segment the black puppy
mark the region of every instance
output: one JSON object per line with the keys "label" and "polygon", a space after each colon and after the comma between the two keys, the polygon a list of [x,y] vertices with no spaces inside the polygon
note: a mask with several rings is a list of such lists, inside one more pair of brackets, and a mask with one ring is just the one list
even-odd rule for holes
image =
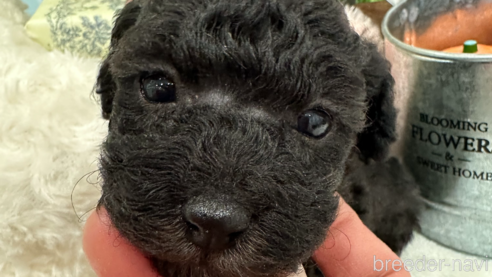
{"label": "black puppy", "polygon": [[116,20],[112,36],[110,53],[100,69],[97,92],[101,97],[103,116],[109,120],[109,135],[104,143],[101,164],[103,194],[99,204],[106,208],[115,227],[132,243],[153,259],[160,272],[167,277],[183,277],[284,276],[295,271],[300,263],[305,262],[326,237],[328,229],[336,216],[338,201],[336,190],[353,206],[367,225],[398,253],[409,239],[416,224],[416,187],[395,159],[384,163],[389,145],[395,140],[395,113],[392,90],[393,83],[388,64],[373,45],[364,41],[350,28],[342,6],[335,0],[134,0],[123,9]]}

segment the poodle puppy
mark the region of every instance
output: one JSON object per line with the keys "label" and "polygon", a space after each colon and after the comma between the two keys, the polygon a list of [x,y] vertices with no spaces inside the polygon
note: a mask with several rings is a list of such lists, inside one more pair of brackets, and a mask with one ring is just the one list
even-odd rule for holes
{"label": "poodle puppy", "polygon": [[389,145],[395,140],[395,110],[393,104],[393,83],[388,63],[373,44],[362,39],[350,26],[341,4],[334,0],[135,0],[126,5],[116,19],[112,35],[110,53],[101,66],[96,90],[101,100],[103,117],[109,120],[109,133],[103,145],[100,166],[103,183],[99,205],[106,208],[114,225],[125,237],[153,260],[160,273],[168,277],[228,277],[285,276],[296,271],[299,264],[305,262],[323,241],[337,214],[338,192],[351,204],[368,226],[397,253],[411,238],[412,229],[417,226],[417,187],[396,159],[387,159]]}

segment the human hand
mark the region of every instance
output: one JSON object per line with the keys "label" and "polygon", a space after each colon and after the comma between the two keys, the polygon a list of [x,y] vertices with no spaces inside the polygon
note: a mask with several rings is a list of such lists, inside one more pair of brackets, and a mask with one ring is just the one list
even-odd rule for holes
{"label": "human hand", "polygon": [[90,215],[85,225],[83,237],[83,245],[84,251],[93,269],[99,277],[159,277],[159,275],[152,266],[151,262],[134,246],[124,239],[112,225],[109,216],[103,207]]}
{"label": "human hand", "polygon": [[[364,225],[354,210],[340,197],[337,217],[331,227],[327,238],[320,248],[314,253],[313,258],[326,277],[348,277],[354,276],[377,277],[411,277],[410,273],[404,270],[403,263],[397,255],[373,233]],[[379,272],[375,268],[375,259],[384,261],[391,260],[390,265]],[[393,269],[392,264],[400,265],[395,267],[396,271]]]}
{"label": "human hand", "polygon": [[[378,277],[410,277],[409,273],[401,266],[399,271],[394,271],[390,265],[387,270],[376,271],[374,267],[374,259],[400,261],[397,255],[368,229],[359,218],[353,209],[340,197],[338,216],[331,227],[327,238],[321,247],[314,253],[313,258],[326,277],[342,277],[355,276]],[[150,261],[142,255],[140,251],[130,244],[112,227],[106,211],[102,207],[100,210],[91,214],[87,221],[84,231],[84,250],[94,270],[99,277],[159,277],[158,273],[154,270]]]}

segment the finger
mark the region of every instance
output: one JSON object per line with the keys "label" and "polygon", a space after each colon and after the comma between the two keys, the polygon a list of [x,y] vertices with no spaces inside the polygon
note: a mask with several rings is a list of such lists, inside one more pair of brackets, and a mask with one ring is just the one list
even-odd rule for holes
{"label": "finger", "polygon": [[147,258],[142,253],[123,238],[119,234],[112,226],[108,215],[105,209],[101,208],[91,214],[86,223],[84,228],[83,241],[83,249],[93,269],[99,277],[158,277],[158,275]]}
{"label": "finger", "polygon": [[365,226],[351,207],[340,197],[339,211],[337,218],[330,228],[330,231],[323,245],[312,256],[325,276],[330,277],[348,277],[355,276],[378,277],[384,276],[399,277],[410,277],[410,274],[404,269],[403,264],[397,255]]}

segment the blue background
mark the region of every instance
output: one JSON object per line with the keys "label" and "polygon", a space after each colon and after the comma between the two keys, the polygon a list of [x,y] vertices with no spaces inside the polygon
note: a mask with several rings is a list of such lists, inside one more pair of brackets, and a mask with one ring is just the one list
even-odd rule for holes
{"label": "blue background", "polygon": [[29,6],[29,8],[25,11],[30,15],[32,15],[36,10],[42,1],[43,0],[22,0],[22,2],[23,2]]}

